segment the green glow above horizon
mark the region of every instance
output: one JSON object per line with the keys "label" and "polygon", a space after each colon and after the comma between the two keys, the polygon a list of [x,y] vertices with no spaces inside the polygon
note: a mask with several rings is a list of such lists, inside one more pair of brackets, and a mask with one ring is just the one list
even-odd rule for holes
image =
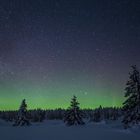
{"label": "green glow above horizon", "polygon": [[[7,89],[6,87],[8,86],[2,87],[0,89],[0,97],[1,95],[0,102],[0,110],[17,110],[19,107],[22,99],[26,99],[28,105],[28,109],[34,109],[39,108],[46,109],[65,108],[69,107],[70,103],[70,101],[73,95],[76,95],[79,102],[81,108],[95,108],[100,106],[101,105],[104,107],[111,107],[115,106],[119,107],[122,105],[123,99],[123,93],[121,97],[120,94],[117,94],[121,91],[120,90],[112,89],[106,89],[102,88],[102,89],[97,88],[93,88],[86,85],[83,88],[82,84],[80,85],[73,85],[72,83],[69,85],[62,83],[55,83],[53,86],[52,84],[45,87],[45,86],[36,85],[32,84],[31,85],[25,84],[24,83],[24,87],[21,88],[17,82],[17,87],[13,87],[11,82],[11,87],[10,85]],[[22,86],[24,82],[23,81]]]}
{"label": "green glow above horizon", "polygon": [[76,95],[81,108],[95,108],[101,105],[105,107],[122,106],[124,99],[124,90],[127,79],[131,70],[130,65],[137,65],[140,69],[140,47],[139,32],[140,20],[138,19],[139,15],[139,8],[137,1],[133,0],[132,2],[125,0],[125,2],[115,0],[101,2],[98,0],[81,1],[71,0],[44,0],[40,1],[30,0],[30,2],[17,0],[10,1],[0,0],[0,7],[0,110],[13,110],[18,109],[23,98],[27,100],[28,109],[34,109],[39,108],[46,109],[65,108],[69,107],[72,96]]}

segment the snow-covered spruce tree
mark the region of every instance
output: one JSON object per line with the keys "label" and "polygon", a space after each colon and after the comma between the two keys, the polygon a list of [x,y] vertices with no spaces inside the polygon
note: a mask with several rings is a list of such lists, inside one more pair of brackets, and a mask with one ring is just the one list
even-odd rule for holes
{"label": "snow-covered spruce tree", "polygon": [[17,117],[14,124],[12,125],[15,126],[21,126],[28,125],[26,126],[30,125],[30,123],[27,117],[27,106],[26,101],[27,100],[23,99],[20,107],[18,113]]}
{"label": "snow-covered spruce tree", "polygon": [[126,93],[125,91],[125,97],[127,98],[125,102],[123,104],[123,109],[124,117],[122,121],[124,125],[124,127],[125,129],[135,124],[138,124],[140,121],[140,75],[139,71],[138,71],[136,66],[132,66],[132,72],[130,74],[129,80],[126,85],[128,86],[125,89]]}
{"label": "snow-covered spruce tree", "polygon": [[84,117],[82,116],[84,116],[82,111],[80,110],[78,100],[77,102],[77,97],[76,96],[72,96],[74,97],[72,98],[70,106],[64,115],[64,122],[67,123],[65,124],[69,126],[74,125],[81,125],[85,124],[82,118]]}

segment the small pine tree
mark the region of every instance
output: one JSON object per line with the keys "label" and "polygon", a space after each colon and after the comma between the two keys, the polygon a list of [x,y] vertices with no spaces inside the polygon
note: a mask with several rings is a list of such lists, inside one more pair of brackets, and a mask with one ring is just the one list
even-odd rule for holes
{"label": "small pine tree", "polygon": [[98,122],[99,122],[103,119],[102,116],[103,115],[102,112],[102,106],[100,104],[100,107],[94,110],[93,121]]}
{"label": "small pine tree", "polygon": [[17,126],[30,125],[29,120],[27,118],[27,106],[26,101],[27,100],[23,99],[20,107],[18,113],[18,115],[14,124],[13,125],[13,126]]}
{"label": "small pine tree", "polygon": [[140,75],[139,71],[138,71],[136,66],[132,66],[132,72],[130,74],[129,80],[126,85],[127,85],[126,89],[124,90],[126,91],[125,96],[127,99],[123,104],[124,105],[123,108],[124,117],[122,121],[124,125],[124,128],[126,128],[130,127],[130,125],[138,124],[140,121]]}
{"label": "small pine tree", "polygon": [[70,106],[64,115],[64,121],[67,125],[71,126],[72,125],[83,125],[84,123],[82,119],[83,118],[83,114],[79,107],[79,103],[77,101],[77,97],[76,96],[72,96],[74,97],[72,98]]}

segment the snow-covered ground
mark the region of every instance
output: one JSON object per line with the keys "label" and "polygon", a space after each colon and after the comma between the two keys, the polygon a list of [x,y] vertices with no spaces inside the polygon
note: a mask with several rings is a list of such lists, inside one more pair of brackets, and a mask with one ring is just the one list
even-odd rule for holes
{"label": "snow-covered ground", "polygon": [[35,123],[28,127],[12,127],[10,123],[5,122],[1,120],[0,121],[0,140],[140,140],[140,128],[135,128],[127,130],[125,130],[122,128],[120,123],[116,122],[110,123],[112,122],[106,123],[87,123],[86,125],[82,126],[74,126],[68,127],[61,121],[46,121],[42,123]]}

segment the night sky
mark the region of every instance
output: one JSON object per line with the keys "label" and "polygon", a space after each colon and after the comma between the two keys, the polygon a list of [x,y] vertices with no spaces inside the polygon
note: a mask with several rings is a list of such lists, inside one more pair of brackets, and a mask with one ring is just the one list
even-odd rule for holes
{"label": "night sky", "polygon": [[59,108],[57,107],[68,108],[70,99],[73,95],[77,96],[82,108],[94,108],[100,105],[105,106],[122,106],[125,84],[128,79],[128,74],[130,70],[130,66],[135,64],[140,68],[140,0],[0,0],[0,110],[5,109],[17,109],[24,97],[27,101],[29,108]]}

